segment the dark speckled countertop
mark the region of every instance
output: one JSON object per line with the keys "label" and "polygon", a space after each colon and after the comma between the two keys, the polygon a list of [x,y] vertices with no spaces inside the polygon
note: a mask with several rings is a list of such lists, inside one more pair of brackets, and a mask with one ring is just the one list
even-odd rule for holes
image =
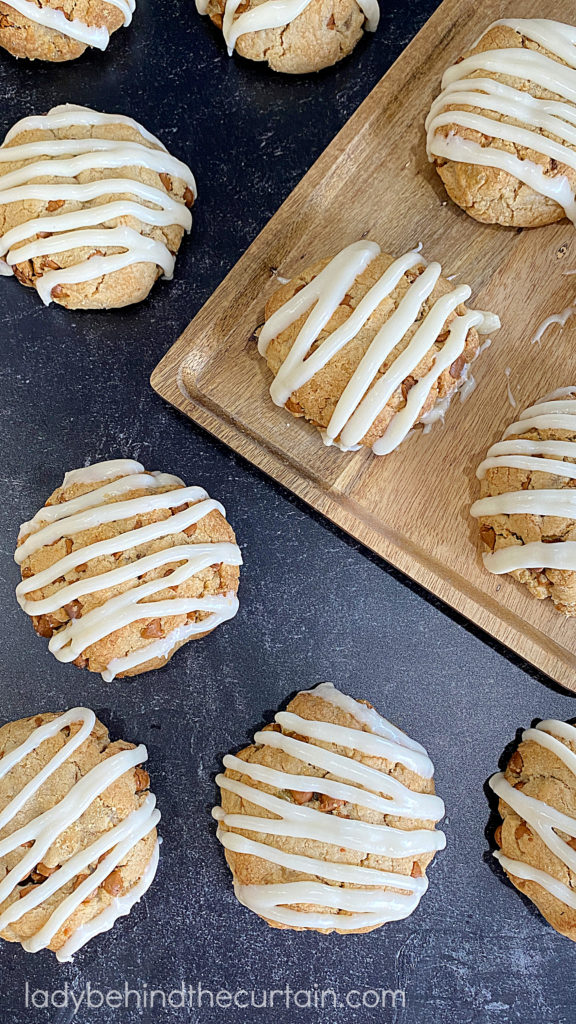
{"label": "dark speckled countertop", "polygon": [[[83,703],[94,708],[116,736],[148,744],[149,766],[162,814],[162,857],[156,883],[132,915],[78,954],[73,964],[60,966],[48,951],[31,956],[4,942],[0,951],[0,1021],[4,1024],[218,1022],[233,1020],[343,1024],[363,1020],[444,1024],[560,1024],[574,1020],[574,952],[507,883],[488,855],[486,780],[517,730],[538,717],[571,718],[575,700],[475,632],[160,401],[147,382],[154,366],[297,182],[436,7],[436,0],[407,4],[383,0],[381,29],[340,66],[311,78],[285,78],[225,53],[221,35],[196,14],[193,0],[139,0],[133,28],[116,34],[107,53],[90,53],[72,65],[40,66],[0,55],[1,134],[22,116],[68,101],[129,113],[162,137],[172,151],[192,165],[200,186],[193,237],[179,256],[174,283],[159,283],[148,302],[119,313],[83,314],[43,308],[37,296],[11,280],[1,280],[0,323],[1,552],[0,591],[2,610],[0,721]],[[239,747],[291,692],[325,679],[376,704],[381,711],[427,745],[437,769],[437,788],[447,804],[447,847],[430,870],[430,889],[413,917],[361,937],[273,931],[236,903],[209,810],[215,798],[214,776],[225,751]],[[114,684],[55,662],[18,608],[13,592],[19,574],[12,560],[17,528],[61,481],[64,469],[115,456],[127,456],[201,484],[224,502],[244,552],[240,615],[209,638],[189,645],[162,671]],[[159,988],[167,997],[185,983],[202,1007],[169,1007],[144,1008],[144,993]],[[257,1003],[269,989],[285,990],[271,1008],[227,1007],[227,994],[254,990]],[[86,1008],[88,983],[95,991],[92,1002],[129,984],[129,1007]],[[386,989],[405,991],[396,1006],[374,1007]],[[68,1002],[68,1008],[26,1006],[26,993],[36,1004]],[[83,1001],[76,1013],[70,992]]]}

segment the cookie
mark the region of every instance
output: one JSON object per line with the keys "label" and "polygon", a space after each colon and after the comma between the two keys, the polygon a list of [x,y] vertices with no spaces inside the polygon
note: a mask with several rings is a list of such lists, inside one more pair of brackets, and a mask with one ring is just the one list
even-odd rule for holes
{"label": "cookie", "polygon": [[35,287],[45,305],[53,301],[70,309],[97,309],[121,307],[144,300],[159,276],[172,277],[176,255],[185,232],[192,228],[191,208],[196,194],[193,175],[185,164],[168,154],[162,143],[132,119],[121,115],[100,113],[83,107],[65,105],[52,109],[47,115],[26,117],[10,130],[0,148],[0,275],[15,275],[22,284]]}
{"label": "cookie", "polygon": [[555,930],[576,942],[576,727],[560,721],[547,720],[523,732],[521,743],[511,757],[505,771],[492,777],[489,784],[499,798],[499,811],[503,821],[496,829],[495,838],[500,849],[494,854],[515,887],[532,901]]}
{"label": "cookie", "polygon": [[573,26],[545,19],[508,18],[494,22],[475,45],[444,73],[441,93],[433,105],[427,121],[427,151],[453,201],[479,222],[519,227],[539,227],[568,217],[576,224],[576,94],[573,83],[576,70],[576,34]]}
{"label": "cookie", "polygon": [[145,470],[139,462],[119,458],[67,473],[63,482],[31,521],[21,526],[15,558],[21,568],[22,580],[16,591],[20,606],[32,619],[36,633],[49,639],[49,648],[58,660],[101,673],[104,680],[135,675],[163,666],[187,640],[203,637],[236,614],[240,555],[232,529],[226,521],[224,508],[200,487],[187,487],[177,476]]}
{"label": "cookie", "polygon": [[34,0],[0,0],[0,46],[17,57],[59,62],[75,59],[82,55],[88,46],[106,50],[111,34],[121,27],[130,25],[135,8],[136,0]]}
{"label": "cookie", "polygon": [[266,61],[272,70],[293,74],[314,72],[333,65],[351,53],[365,31],[375,32],[379,21],[379,0],[195,0],[199,13],[208,15],[214,24],[222,29],[229,55],[236,50],[241,56],[256,61]]}
{"label": "cookie", "polygon": [[28,953],[50,948],[60,961],[67,961],[94,936],[110,929],[119,917],[127,915],[152,884],[158,863],[159,843],[155,827],[161,817],[149,788],[149,774],[139,766],[147,759],[147,748],[122,741],[111,742],[106,728],[88,708],[75,708],[63,714],[41,714],[0,727],[0,936],[9,942],[19,942]]}
{"label": "cookie", "polygon": [[225,773],[216,778],[221,791],[221,805],[213,810],[239,902],[277,928],[347,934],[370,931],[390,921],[406,918],[415,910],[427,888],[426,870],[437,851],[445,847],[445,836],[433,827],[444,815],[444,803],[434,795],[433,766],[423,747],[380,716],[369,704],[352,699],[327,683],[297,695],[283,712],[276,714],[274,723],[256,733],[253,745],[224,758]]}
{"label": "cookie", "polygon": [[557,609],[568,616],[576,616],[576,387],[567,387],[554,392],[529,408],[505,431],[503,441],[492,446],[476,472],[481,484],[481,498],[471,506],[471,515],[478,519],[484,549],[483,562],[488,571],[498,574],[509,573],[539,599],[550,598]]}
{"label": "cookie", "polygon": [[273,295],[266,307],[266,322],[260,333],[258,347],[275,377],[269,392],[275,404],[319,427],[325,444],[349,451],[368,445],[378,455],[390,454],[417,424],[429,428],[434,421],[443,417],[452,396],[467,379],[469,367],[480,351],[479,335],[499,328],[498,317],[468,309],[464,304],[472,292],[468,286],[453,287],[442,277],[439,263],[428,264],[417,251],[411,251],[397,259],[382,252],[375,242],[365,241],[351,244],[330,261],[326,260],[302,271]]}

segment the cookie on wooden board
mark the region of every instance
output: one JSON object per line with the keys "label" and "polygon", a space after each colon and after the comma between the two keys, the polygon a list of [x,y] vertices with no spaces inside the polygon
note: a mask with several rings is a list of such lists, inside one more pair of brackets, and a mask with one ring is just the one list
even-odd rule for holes
{"label": "cookie on wooden board", "polygon": [[576,387],[566,387],[555,391],[524,411],[506,430],[502,441],[492,446],[477,471],[481,484],[481,498],[472,505],[471,513],[478,521],[484,552],[483,559],[486,569],[497,574],[508,573],[525,586],[538,599],[550,598],[557,609],[567,616],[576,616]]}
{"label": "cookie on wooden board", "polygon": [[500,20],[488,27],[476,44],[444,73],[441,95],[435,100],[427,121],[428,152],[452,200],[479,222],[518,227],[539,227],[568,217],[576,223],[576,94],[573,87],[576,70],[575,27],[550,20],[510,18]]}
{"label": "cookie on wooden board", "polygon": [[278,290],[266,304],[266,322],[260,332],[258,346],[275,378],[270,390],[273,401],[296,416],[305,418],[319,429],[325,443],[349,452],[367,446],[379,455],[391,453],[416,426],[427,428],[443,417],[454,394],[467,381],[469,369],[481,349],[479,336],[499,328],[498,317],[468,309],[465,303],[472,291],[467,285],[454,286],[443,277],[440,263],[428,263],[415,249],[397,258],[382,252],[376,242],[364,241],[351,244],[332,258],[306,268]]}

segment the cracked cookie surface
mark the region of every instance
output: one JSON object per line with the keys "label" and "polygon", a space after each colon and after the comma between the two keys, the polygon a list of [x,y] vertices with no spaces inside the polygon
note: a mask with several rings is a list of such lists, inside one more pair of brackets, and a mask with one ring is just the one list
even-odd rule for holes
{"label": "cracked cookie surface", "polygon": [[213,812],[219,823],[218,836],[223,845],[238,899],[274,927],[346,933],[370,931],[390,920],[406,917],[415,909],[427,886],[425,873],[436,851],[444,846],[444,836],[433,827],[444,814],[443,803],[434,795],[433,768],[423,748],[386,722],[367,703],[356,701],[326,683],[297,695],[273,722],[255,735],[253,744],[224,760],[225,774],[216,778],[221,790],[221,805]]}
{"label": "cracked cookie surface", "polygon": [[[118,902],[130,897],[152,867],[157,847],[156,821],[159,815],[143,818],[150,780],[147,772],[139,766],[147,757],[145,748],[120,740],[112,742],[105,726],[84,708],[62,716],[47,712],[0,727],[0,812],[5,823],[0,831],[0,843],[11,848],[0,855],[0,882],[5,890],[10,872],[15,871],[7,896],[0,903],[0,936],[9,942],[33,943],[43,928],[49,928],[47,947],[57,953],[101,914],[111,915]],[[102,867],[105,855],[95,856],[56,888],[59,873],[76,858],[75,865],[94,843],[110,851],[106,836],[136,812],[142,817],[144,834],[127,850],[113,869]],[[78,802],[73,813],[46,820],[56,807],[64,807],[65,800],[74,800],[73,788],[90,784],[89,774],[105,763],[110,767],[110,784],[102,783],[81,814]],[[85,883],[89,890],[92,875],[98,882],[59,924],[55,931],[50,918]],[[3,775],[1,763],[27,741],[31,747]],[[125,770],[115,779],[112,773],[113,760],[121,755]],[[9,806],[27,786],[30,795],[19,807]],[[52,733],[38,743],[34,735],[52,725]],[[21,843],[17,842],[19,831],[38,837]],[[26,860],[34,865],[19,876],[18,866]],[[59,757],[62,762],[51,770],[48,764]],[[38,773],[46,771],[47,777],[38,785]],[[23,912],[27,899],[37,904]],[[37,821],[41,816],[48,838]],[[70,749],[82,739],[81,728],[86,736],[75,749]],[[42,893],[53,889],[43,900]]]}
{"label": "cracked cookie surface", "polygon": [[71,472],[33,519],[21,528],[16,554],[23,580],[16,592],[22,608],[31,616],[36,633],[50,640],[50,648],[58,658],[110,678],[134,675],[161,667],[188,640],[204,636],[236,613],[240,554],[221,505],[209,498],[203,488],[186,488],[180,479],[166,474],[147,473],[142,465],[129,460],[115,460]]}

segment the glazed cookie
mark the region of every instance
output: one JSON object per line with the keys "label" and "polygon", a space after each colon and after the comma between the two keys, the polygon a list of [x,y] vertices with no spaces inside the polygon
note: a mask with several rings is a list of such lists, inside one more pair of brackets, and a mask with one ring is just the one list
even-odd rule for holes
{"label": "glazed cookie", "polygon": [[489,26],[475,46],[444,74],[441,94],[433,105],[427,121],[427,150],[452,200],[478,221],[516,227],[538,227],[568,217],[576,223],[576,91],[573,83],[576,71],[576,28],[548,19],[502,19]]}
{"label": "glazed cookie", "polygon": [[185,164],[169,155],[162,143],[131,118],[115,114],[104,114],[82,107],[66,105],[52,109],[47,115],[26,117],[9,131],[0,149],[0,276],[14,273],[21,283],[35,287],[46,306],[52,301],[71,309],[119,308],[145,299],[160,274],[172,278],[176,255],[185,231],[190,231],[192,220],[190,210],[196,194],[193,175]]}
{"label": "glazed cookie", "polygon": [[453,287],[442,277],[439,263],[428,263],[414,250],[397,259],[382,252],[376,243],[368,241],[351,244],[331,260],[310,266],[276,292],[266,306],[266,322],[260,333],[258,346],[275,378],[270,390],[274,403],[318,426],[325,443],[348,451],[369,445],[378,456],[392,452],[417,424],[427,426],[443,416],[453,394],[467,378],[469,367],[480,351],[479,335],[499,328],[498,317],[467,309],[464,304],[472,292],[468,286]]}
{"label": "glazed cookie", "polygon": [[63,714],[41,714],[0,727],[0,937],[20,944],[30,953],[49,947],[60,961],[67,961],[94,936],[110,929],[119,917],[127,915],[152,884],[158,863],[159,842],[155,828],[161,816],[149,791],[149,776],[140,766],[147,758],[147,748],[122,741],[111,742],[106,728],[87,708],[76,708]]}
{"label": "glazed cookie", "polygon": [[576,616],[576,387],[561,388],[526,410],[505,432],[503,441],[492,446],[476,472],[481,484],[481,498],[472,505],[471,514],[478,519],[485,552],[483,558],[486,569],[497,574],[509,573],[539,599],[550,597],[558,610],[569,616]]}
{"label": "glazed cookie", "polygon": [[299,74],[318,71],[334,64],[351,53],[365,30],[372,32],[377,28],[380,14],[378,0],[196,0],[197,9],[202,14],[207,14],[216,25],[222,29],[229,55],[235,50],[242,56],[255,61],[266,61],[273,70],[286,73]]}
{"label": "glazed cookie", "polygon": [[523,732],[521,744],[510,758],[505,772],[496,774],[490,781],[490,786],[499,798],[499,811],[503,820],[496,830],[495,838],[500,850],[494,854],[515,887],[532,901],[555,930],[576,942],[576,727],[560,721],[547,720]]}
{"label": "glazed cookie", "polygon": [[130,25],[135,8],[136,0],[0,0],[0,45],[16,57],[59,62],[74,59],[82,55],[89,45],[104,51],[108,45],[111,34],[121,27]]}
{"label": "glazed cookie", "polygon": [[276,928],[346,933],[368,932],[388,922],[405,918],[415,910],[427,888],[426,870],[436,852],[445,846],[445,836],[433,826],[444,816],[444,804],[434,795],[433,766],[423,747],[383,718],[367,702],[358,702],[327,683],[297,695],[273,723],[255,734],[254,743],[237,754],[224,757],[225,773],[217,777],[222,805],[213,809],[238,901]]}
{"label": "glazed cookie", "polygon": [[178,477],[146,470],[138,461],[120,459],[101,463],[67,473],[62,484],[33,518],[21,527],[15,558],[21,568],[22,580],[16,591],[21,608],[30,616],[38,634],[49,639],[49,648],[58,660],[101,673],[105,681],[138,674],[163,666],[179,647],[191,639],[205,636],[222,622],[232,618],[238,610],[237,590],[241,555],[221,504],[211,499],[202,487],[186,487]]}

